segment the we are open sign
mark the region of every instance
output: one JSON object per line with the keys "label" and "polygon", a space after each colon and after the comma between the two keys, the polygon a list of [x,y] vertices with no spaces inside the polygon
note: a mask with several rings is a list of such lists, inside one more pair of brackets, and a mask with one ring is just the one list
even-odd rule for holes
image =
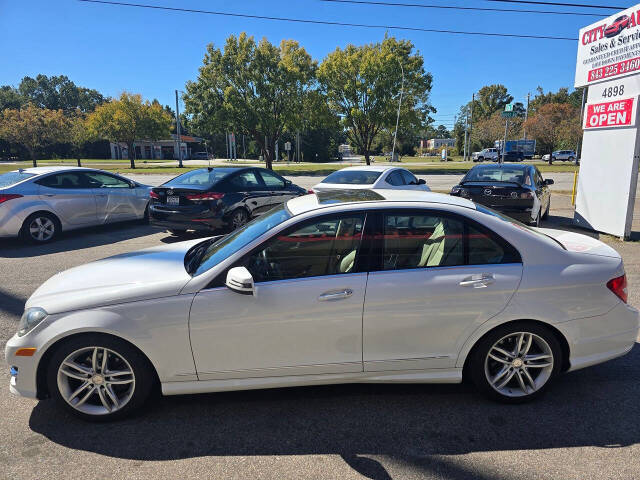
{"label": "we are open sign", "polygon": [[635,98],[629,98],[609,102],[589,104],[586,105],[585,124],[584,129],[599,128],[624,127],[635,125]]}

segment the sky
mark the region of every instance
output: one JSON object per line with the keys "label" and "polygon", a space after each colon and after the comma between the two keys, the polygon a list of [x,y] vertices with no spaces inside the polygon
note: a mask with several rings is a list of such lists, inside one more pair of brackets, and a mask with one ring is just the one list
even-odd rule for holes
{"label": "sky", "polygon": [[[186,82],[197,78],[207,44],[223,45],[227,35],[246,32],[258,39],[264,37],[276,45],[283,39],[296,39],[318,62],[336,48],[352,44],[359,45],[383,40],[386,29],[301,24],[87,3],[71,0],[0,0],[0,85],[17,85],[24,76],[65,74],[78,85],[99,90],[103,95],[116,96],[124,90],[141,94],[148,99],[156,98],[163,104],[175,105],[175,89],[183,90]],[[436,109],[436,123],[451,127],[460,107],[482,86],[495,83],[504,84],[517,101],[526,102],[527,92],[534,94],[538,85],[546,91],[573,86],[577,41],[545,40],[472,36],[397,30],[388,30],[390,35],[411,40],[425,60],[425,69],[434,75],[431,102]],[[411,8],[335,3],[316,0],[128,0],[135,3],[256,15],[455,30],[577,37],[579,29],[617,12],[612,10],[508,4],[483,0],[387,0],[397,2],[491,8],[505,8],[594,13],[602,16],[553,15]],[[626,5],[619,0],[574,0],[566,2],[597,5]]]}

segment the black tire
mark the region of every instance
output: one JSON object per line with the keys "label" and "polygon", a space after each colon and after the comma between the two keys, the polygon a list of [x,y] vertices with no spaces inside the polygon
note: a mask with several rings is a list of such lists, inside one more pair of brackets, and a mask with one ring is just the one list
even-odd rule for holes
{"label": "black tire", "polygon": [[168,229],[168,231],[171,235],[176,236],[180,236],[185,234],[186,232],[186,230],[180,229]]}
{"label": "black tire", "polygon": [[[45,244],[51,242],[57,238],[61,231],[61,223],[56,216],[48,212],[35,212],[26,218],[21,228],[20,235],[24,240],[34,244]],[[37,227],[38,225],[47,226],[51,225],[53,230],[49,228],[42,231],[34,232],[33,228]]]}
{"label": "black tire", "polygon": [[249,215],[246,209],[242,208],[238,208],[233,211],[229,217],[229,226],[232,231],[246,224],[249,218]]}
{"label": "black tire", "polygon": [[484,161],[484,157],[479,157],[478,160],[479,162],[483,162]]}
{"label": "black tire", "polygon": [[[112,336],[100,334],[84,334],[72,337],[58,345],[49,362],[46,373],[47,385],[49,393],[59,407],[65,409],[74,415],[84,420],[94,422],[100,422],[116,420],[130,415],[142,406],[148,398],[157,379],[154,370],[147,358],[131,345],[124,341]],[[134,376],[133,392],[125,405],[111,413],[93,414],[84,413],[75,408],[66,401],[62,394],[58,385],[58,370],[63,361],[75,351],[89,347],[107,348],[124,358],[132,368]],[[99,401],[97,392],[86,401],[85,405]]]}
{"label": "black tire", "polygon": [[[560,373],[563,360],[562,355],[562,349],[558,340],[553,332],[548,328],[538,323],[529,321],[517,321],[498,327],[486,334],[474,347],[469,356],[466,368],[469,376],[480,392],[492,399],[504,403],[516,404],[531,401],[543,394],[556,376]],[[553,364],[548,373],[548,379],[536,390],[530,393],[518,396],[509,396],[501,393],[492,386],[487,377],[485,362],[490,351],[496,343],[507,336],[518,332],[526,332],[541,338],[545,341],[553,355]]]}

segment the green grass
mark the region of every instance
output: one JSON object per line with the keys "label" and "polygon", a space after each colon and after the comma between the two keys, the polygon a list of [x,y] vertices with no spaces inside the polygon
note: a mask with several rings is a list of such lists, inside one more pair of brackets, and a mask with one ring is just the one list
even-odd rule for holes
{"label": "green grass", "polygon": [[[138,161],[135,169],[130,169],[129,160],[81,159],[83,165],[123,174],[131,173],[142,174],[159,174],[176,175],[180,173],[202,167],[188,167],[182,168],[156,165],[159,161]],[[404,166],[410,169],[414,174],[464,174],[475,164],[471,162],[453,162],[427,161],[425,165],[411,165],[419,162],[414,159],[424,160],[419,157],[404,157],[402,162],[394,165]],[[305,175],[320,176],[325,176],[348,165],[306,163],[285,165],[276,164],[273,169],[282,175],[293,176]],[[574,172],[578,167],[567,163],[558,163],[551,165],[537,162],[536,164],[541,172]],[[12,164],[0,163],[0,174],[19,168],[29,168],[32,164],[29,160]],[[37,164],[41,166],[56,165],[63,165],[76,166],[76,161],[71,159],[57,160],[39,160]],[[233,163],[228,166],[243,166],[243,163]],[[408,159],[413,161],[404,161]]]}

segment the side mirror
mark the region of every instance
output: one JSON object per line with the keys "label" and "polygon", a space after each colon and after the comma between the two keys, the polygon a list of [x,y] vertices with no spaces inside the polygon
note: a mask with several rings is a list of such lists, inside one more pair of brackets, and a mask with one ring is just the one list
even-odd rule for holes
{"label": "side mirror", "polygon": [[130,183],[129,181],[129,188],[136,188],[137,184],[135,182],[131,181]]}
{"label": "side mirror", "polygon": [[248,295],[255,295],[255,288],[253,279],[251,273],[244,267],[234,267],[228,271],[225,284],[228,288],[237,293]]}
{"label": "side mirror", "polygon": [[427,182],[423,179],[418,179],[418,185],[425,185],[426,183]]}
{"label": "side mirror", "polygon": [[292,181],[287,179],[285,179],[284,182],[285,182],[285,186],[289,186],[292,185]]}
{"label": "side mirror", "polygon": [[545,185],[550,185],[554,184],[554,180],[552,179],[545,179],[544,182]]}

